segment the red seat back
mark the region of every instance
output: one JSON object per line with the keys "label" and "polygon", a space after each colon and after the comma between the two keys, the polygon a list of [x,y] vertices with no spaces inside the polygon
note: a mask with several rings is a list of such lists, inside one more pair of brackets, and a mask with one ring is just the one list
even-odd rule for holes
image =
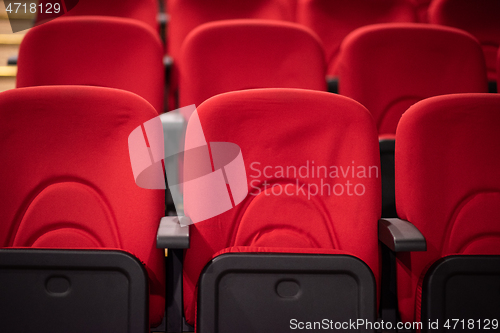
{"label": "red seat back", "polygon": [[[207,142],[230,142],[240,146],[246,170],[249,194],[239,205],[220,215],[190,226],[191,244],[185,255],[184,268],[184,307],[187,320],[192,323],[195,317],[196,285],[201,271],[217,252],[231,247],[270,248],[281,249],[286,252],[290,248],[336,250],[358,257],[370,267],[377,281],[379,281],[377,231],[377,220],[380,215],[380,199],[379,156],[377,134],[371,117],[364,107],[352,100],[339,95],[316,91],[295,89],[255,89],[217,95],[202,104],[197,111]],[[186,147],[192,132],[198,130],[192,116],[186,132]]]}
{"label": "red seat back", "polygon": [[499,94],[457,94],[430,98],[413,105],[402,117],[396,135],[395,168],[396,184],[396,203],[399,217],[412,222],[425,236],[427,243],[427,252],[402,253],[398,258],[398,289],[400,312],[404,321],[415,321],[414,313],[420,314],[420,288],[424,273],[434,261],[444,256],[454,254],[500,254],[500,172],[500,98]]}
{"label": "red seat back", "polygon": [[373,114],[380,134],[394,134],[400,117],[407,108],[419,100],[442,94],[473,92],[487,92],[487,82],[481,49],[476,39],[467,33],[453,28],[408,23],[370,25],[359,29],[350,34],[343,42],[339,62],[339,93],[352,98],[363,104]]}
{"label": "red seat back", "polygon": [[296,88],[326,90],[325,73],[326,68],[323,50],[317,37],[310,31],[296,24],[261,20],[232,20],[209,23],[197,28],[186,38],[179,61],[180,77],[179,95],[180,107],[192,104],[197,105],[212,96],[229,91],[256,88]]}
{"label": "red seat back", "polygon": [[[135,19],[145,23],[155,30],[159,28],[157,19],[158,9],[158,4],[157,0],[108,0],[104,1],[100,0],[65,0],[56,2],[60,3],[64,3],[65,6],[61,8],[61,13],[65,13],[64,16],[87,16],[92,15],[118,17]],[[54,8],[49,11],[53,13],[47,13],[47,8],[51,8],[55,1],[45,0],[38,1],[38,9],[44,9],[38,11],[37,17],[35,23],[37,25],[56,16]]]}
{"label": "red seat back", "polygon": [[[500,72],[500,49],[498,50],[497,61],[497,71]],[[497,92],[499,88],[500,86],[500,76],[497,76]]]}
{"label": "red seat back", "polygon": [[163,51],[161,42],[155,31],[143,23],[129,18],[87,17],[60,18],[31,29],[26,35],[20,47],[18,63],[17,87],[24,87],[46,85],[89,85],[116,88],[130,91],[144,98],[154,106],[159,113],[163,112],[164,72],[162,58]]}
{"label": "red seat back", "polygon": [[475,1],[461,0],[434,0],[429,9],[429,19],[430,23],[445,25],[455,27],[467,31],[475,36],[481,43],[486,61],[488,74],[488,80],[495,81],[497,76],[496,72],[495,59],[500,43],[500,2],[496,0],[479,0]]}
{"label": "red seat back", "polygon": [[164,315],[165,292],[165,276],[162,250],[156,249],[155,243],[157,227],[164,212],[164,191],[143,190],[135,184],[130,163],[128,149],[128,137],[134,128],[157,115],[156,111],[143,99],[131,93],[115,89],[78,86],[55,86],[14,89],[0,94],[0,149],[5,157],[0,165],[1,179],[0,246],[11,247],[122,249],[134,255],[144,263],[150,277],[150,322],[158,325]]}
{"label": "red seat back", "polygon": [[213,0],[209,1],[201,0],[168,0],[166,3],[167,12],[170,18],[167,34],[168,53],[175,59],[178,57],[184,40],[191,31],[198,26],[208,22],[232,19],[258,19],[281,20],[292,21],[294,17],[294,7],[292,2],[288,0],[241,0],[237,1],[229,0]]}
{"label": "red seat back", "polygon": [[433,0],[406,0],[409,1],[415,8],[418,22],[427,23],[428,21],[428,9],[432,1]]}
{"label": "red seat back", "polygon": [[328,69],[328,75],[337,75],[337,59],[341,42],[349,33],[357,28],[370,24],[392,22],[415,22],[416,19],[414,10],[412,5],[406,1],[396,0],[379,0],[375,1],[367,0],[298,0],[297,9],[297,22],[302,24],[310,28],[317,33],[324,45],[327,57]]}

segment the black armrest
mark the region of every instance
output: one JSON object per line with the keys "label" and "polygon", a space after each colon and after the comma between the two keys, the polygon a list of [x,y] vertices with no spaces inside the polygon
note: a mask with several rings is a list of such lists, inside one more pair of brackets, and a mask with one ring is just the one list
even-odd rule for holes
{"label": "black armrest", "polygon": [[165,80],[165,88],[164,86],[165,95],[167,98],[167,104],[165,107],[165,111],[174,110],[177,106],[177,96],[176,85],[173,81],[173,72],[174,62],[173,58],[167,55],[163,59],[164,70]]}
{"label": "black armrest", "polygon": [[387,218],[385,219],[380,219],[378,225],[378,236],[380,241],[386,245],[382,247],[382,270],[380,316],[385,322],[391,322],[395,327],[398,320],[398,300],[396,290],[397,279],[396,272],[396,252],[413,251],[426,251],[426,242],[424,237],[416,227],[409,222],[396,218]]}
{"label": "black armrest", "polygon": [[392,251],[397,252],[422,251],[426,251],[426,239],[414,225],[407,221],[396,218],[391,218],[389,219],[380,219],[378,225],[378,234],[379,240],[392,250]]}
{"label": "black armrest", "polygon": [[491,93],[497,93],[498,91],[497,82],[495,81],[489,81],[488,84],[488,91]]}
{"label": "black armrest", "polygon": [[16,55],[8,57],[7,65],[12,66],[16,66],[18,61],[18,55]]}
{"label": "black armrest", "polygon": [[337,95],[339,88],[339,81],[338,77],[328,77],[326,78],[327,86],[327,91],[332,93],[336,93]]}
{"label": "black armrest", "polygon": [[382,218],[397,218],[395,199],[395,138],[388,136],[379,138],[381,176],[382,188]]}
{"label": "black armrest", "polygon": [[395,138],[389,137],[383,137],[379,138],[379,145],[381,154],[386,154],[388,153],[394,155],[395,147]]}
{"label": "black armrest", "polygon": [[157,248],[184,249],[189,248],[189,225],[191,222],[189,218],[184,216],[166,216],[161,219],[160,225],[158,229],[157,236]]}
{"label": "black armrest", "polygon": [[167,76],[167,80],[170,79],[170,75],[172,68],[174,65],[174,60],[170,55],[169,57],[168,55],[163,57],[163,65],[165,68],[165,73]]}
{"label": "black armrest", "polygon": [[157,21],[159,26],[160,32],[160,36],[163,43],[166,44],[166,29],[169,19],[169,15],[163,12],[159,12],[157,15]]}
{"label": "black armrest", "polygon": [[168,216],[162,218],[160,224],[157,235],[157,248],[168,248],[168,254],[166,258],[166,332],[183,332],[185,324],[183,316],[182,293],[183,249],[189,248],[189,225],[191,221],[188,217],[182,216]]}

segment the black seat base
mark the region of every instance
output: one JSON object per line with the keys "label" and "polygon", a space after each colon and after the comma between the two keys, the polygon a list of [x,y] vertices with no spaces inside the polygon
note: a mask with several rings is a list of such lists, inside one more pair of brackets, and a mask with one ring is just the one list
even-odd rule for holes
{"label": "black seat base", "polygon": [[[241,333],[286,332],[303,327],[315,326],[317,332],[320,324],[323,330],[327,326],[335,328],[335,323],[355,321],[359,318],[374,322],[376,318],[376,289],[373,274],[367,265],[357,258],[346,255],[291,254],[271,253],[231,253],[218,256],[207,265],[200,278],[197,328],[199,332],[237,332]],[[345,329],[346,332],[369,332],[363,327],[358,330]]]}
{"label": "black seat base", "polygon": [[[485,331],[500,331],[500,256],[481,256],[465,255],[463,256],[448,256],[437,261],[428,271],[424,280],[422,292],[422,320],[424,331],[440,332],[461,331],[476,332]],[[427,324],[429,320],[434,323],[438,319],[438,329],[429,329]],[[493,319],[497,320],[496,330],[492,322]],[[448,323],[449,327],[444,327]]]}
{"label": "black seat base", "polygon": [[126,332],[149,332],[148,305],[148,281],[147,274],[141,263],[134,257],[126,252],[106,250],[56,250],[34,249],[1,249],[0,254],[0,332],[66,333],[111,332],[121,333]]}

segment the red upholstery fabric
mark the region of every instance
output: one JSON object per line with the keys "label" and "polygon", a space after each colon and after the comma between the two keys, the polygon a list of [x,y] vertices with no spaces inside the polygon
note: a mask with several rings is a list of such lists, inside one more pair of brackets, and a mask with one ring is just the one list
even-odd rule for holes
{"label": "red upholstery fabric", "polygon": [[454,93],[479,93],[488,91],[484,60],[477,40],[467,33],[453,28],[411,23],[394,23],[368,26],[359,29],[350,34],[342,43],[339,64],[339,93],[352,98],[363,104],[373,114],[380,134],[394,134],[400,117],[407,108],[419,100],[433,96]]}
{"label": "red upholstery fabric", "polygon": [[417,286],[429,266],[437,259],[450,254],[500,254],[500,172],[500,131],[500,94],[458,94],[429,98],[414,105],[403,115],[396,134],[395,169],[396,183],[396,199],[398,215],[414,224],[427,239],[427,252],[402,253],[398,258],[398,294],[400,310],[403,321],[413,321],[415,317],[415,307],[420,308]]}
{"label": "red upholstery fabric", "polygon": [[428,23],[428,9],[432,1],[433,0],[406,0],[413,4],[413,5],[416,11],[417,17],[418,22],[424,23]]}
{"label": "red upholstery fabric", "polygon": [[[369,112],[358,103],[342,96],[318,91],[294,89],[254,89],[218,95],[204,102],[197,110],[207,142],[231,142],[240,146],[245,164],[249,193],[242,203],[223,214],[190,226],[191,246],[185,253],[184,270],[184,307],[186,319],[192,324],[195,320],[196,286],[201,271],[216,253],[227,248],[240,246],[272,248],[302,248],[313,253],[337,250],[353,254],[369,265],[379,283],[379,268],[377,230],[377,221],[380,215],[380,205],[379,150],[376,130]],[[185,137],[189,138],[193,122],[189,122]],[[316,167],[326,167],[328,174]],[[359,195],[354,194],[355,184]]]}
{"label": "red upholstery fabric", "polygon": [[202,24],[214,21],[233,19],[260,19],[292,21],[294,19],[293,2],[288,0],[241,0],[237,1],[229,0],[168,0],[166,3],[167,12],[170,18],[167,36],[168,52],[175,60],[178,57],[184,40],[193,29]]}
{"label": "red upholstery fabric", "polygon": [[210,97],[224,92],[254,88],[296,88],[320,90],[326,90],[325,74],[326,66],[323,50],[318,38],[309,30],[293,23],[261,20],[230,20],[226,21],[208,23],[197,28],[186,38],[178,63],[180,70],[179,98],[181,107],[193,104],[198,105]]}
{"label": "red upholstery fabric", "polygon": [[295,1],[285,0],[240,0],[236,1],[230,0],[165,0],[167,12],[170,18],[167,31],[167,52],[174,60],[170,79],[169,94],[169,107],[172,109],[176,107],[179,78],[177,60],[180,55],[182,46],[185,39],[192,30],[205,23],[222,20],[243,19],[256,19],[294,21],[295,12]]}
{"label": "red upholstery fabric", "polygon": [[[497,58],[497,70],[500,74],[500,49],[499,47]],[[497,90],[500,91],[499,88],[500,90],[500,75],[498,75],[497,78]]]}
{"label": "red upholstery fabric", "polygon": [[137,94],[151,103],[159,113],[163,112],[164,72],[162,58],[163,51],[160,39],[153,29],[143,23],[132,19],[99,17],[80,17],[60,18],[31,29],[26,35],[20,47],[18,63],[17,87],[48,85],[84,85],[101,86],[126,90]]}
{"label": "red upholstery fabric", "polygon": [[150,321],[154,326],[160,323],[164,313],[165,295],[165,278],[163,252],[155,247],[156,232],[164,210],[164,191],[143,190],[135,184],[128,154],[128,137],[134,128],[157,115],[153,107],[143,99],[129,92],[108,88],[77,86],[54,86],[13,89],[0,94],[0,149],[5,157],[0,165],[0,203],[0,245],[9,247],[122,249],[134,255],[144,263],[150,277]]}
{"label": "red upholstery fabric", "polygon": [[[154,29],[158,29],[158,23],[157,19],[158,9],[158,4],[157,0],[143,0],[139,1],[135,0],[108,0],[104,1],[100,0],[63,0],[67,7],[77,2],[75,6],[66,12],[63,16],[83,16],[92,15],[118,17],[135,19],[145,23]],[[38,24],[42,23],[46,20],[55,17],[40,10],[35,23]],[[53,4],[55,1],[47,0],[41,0],[37,3],[42,4],[43,8],[47,8],[48,3]]]}
{"label": "red upholstery fabric", "polygon": [[379,0],[375,1],[369,0],[298,0],[297,17],[297,22],[302,24],[310,28],[318,34],[324,44],[327,57],[328,69],[328,75],[332,76],[337,75],[337,59],[340,45],[342,41],[349,33],[357,28],[370,24],[392,22],[415,22],[416,20],[414,9],[412,5],[406,1],[396,0]]}
{"label": "red upholstery fabric", "polygon": [[292,248],[270,247],[263,247],[241,246],[232,247],[226,248],[216,253],[213,257],[214,258],[220,255],[228,253],[281,253],[314,254],[340,254],[351,255],[343,251],[334,249],[314,248]]}
{"label": "red upholstery fabric", "polygon": [[434,0],[429,9],[429,19],[430,23],[445,25],[455,27],[467,31],[477,37],[482,46],[487,65],[488,79],[492,81],[496,80],[497,74],[496,75],[495,59],[500,43],[500,2],[496,0],[478,0],[474,1],[464,0]]}

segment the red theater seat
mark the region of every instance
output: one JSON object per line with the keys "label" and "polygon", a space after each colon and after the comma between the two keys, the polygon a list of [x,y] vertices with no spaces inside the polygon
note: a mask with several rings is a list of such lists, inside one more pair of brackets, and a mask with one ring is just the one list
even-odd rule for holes
{"label": "red theater seat", "polygon": [[210,97],[224,92],[255,88],[296,88],[320,90],[326,90],[325,73],[326,68],[324,54],[319,40],[311,31],[296,24],[263,20],[229,20],[218,22],[208,23],[197,28],[186,38],[178,63],[180,74],[179,98],[181,107],[192,104],[198,105]]}
{"label": "red theater seat", "polygon": [[[149,322],[153,327],[158,325],[164,316],[165,300],[165,279],[163,251],[156,249],[156,234],[159,222],[164,213],[164,192],[139,188],[135,183],[129,157],[128,136],[137,126],[158,115],[153,107],[143,99],[134,94],[116,89],[80,86],[50,86],[13,89],[0,94],[0,149],[5,157],[0,165],[1,178],[0,243],[4,249],[0,250],[0,278],[4,290],[0,299],[2,310],[2,327],[16,327],[5,331],[96,332],[143,332],[148,328],[147,293],[149,283]],[[119,265],[133,257],[139,272],[145,279],[143,285],[135,285],[134,276]]]}
{"label": "red theater seat", "polygon": [[49,10],[53,13],[47,13],[46,9],[53,7],[47,4],[62,3],[65,5],[61,10],[65,17],[70,16],[104,16],[128,18],[135,19],[143,22],[156,30],[158,26],[157,16],[159,11],[157,0],[108,0],[104,1],[100,0],[65,0],[59,1],[41,0],[37,3],[42,6],[43,11],[39,11],[35,23],[37,25],[56,16],[53,9]]}
{"label": "red theater seat", "polygon": [[233,19],[263,19],[292,21],[294,18],[293,5],[291,1],[287,0],[242,0],[238,1],[228,0],[213,0],[209,1],[201,0],[168,0],[166,3],[167,12],[170,18],[167,34],[168,54],[176,59],[180,52],[184,40],[193,29],[202,24],[213,21]]}
{"label": "red theater seat", "polygon": [[99,86],[122,89],[132,92],[144,98],[154,106],[158,113],[163,112],[164,84],[163,50],[161,42],[155,31],[143,23],[132,19],[84,16],[80,17],[61,18],[31,29],[26,35],[20,47],[18,63],[17,87],[49,85],[82,85]]}
{"label": "red theater seat", "polygon": [[404,321],[422,320],[423,324],[439,319],[441,328],[447,319],[474,320],[472,331],[480,331],[477,325],[484,325],[485,321],[480,319],[496,318],[500,312],[500,304],[497,296],[500,271],[500,176],[500,96],[496,94],[458,94],[430,98],[413,105],[402,117],[396,133],[396,199],[398,215],[416,226],[426,238],[427,252],[398,253],[398,279],[397,283],[401,316]]}
{"label": "red theater seat", "polygon": [[429,9],[429,19],[430,23],[451,26],[467,31],[475,36],[481,43],[486,61],[488,76],[489,81],[495,81],[497,76],[495,62],[495,57],[500,45],[500,1],[494,0],[479,0],[475,1],[463,0],[434,0]]}
{"label": "red theater seat", "polygon": [[[245,326],[247,332],[274,332],[290,326],[290,318],[302,317],[312,321],[327,318],[341,321],[356,318],[375,318],[377,286],[379,282],[379,263],[377,233],[377,219],[380,214],[380,183],[377,133],[371,117],[366,109],[354,101],[339,95],[316,91],[296,89],[252,89],[221,94],[211,98],[199,106],[196,117],[190,117],[186,134],[186,147],[191,146],[190,142],[199,125],[192,119],[199,119],[207,143],[230,142],[241,147],[249,193],[239,205],[221,215],[190,225],[190,246],[184,254],[184,315],[190,324],[196,323],[197,331],[213,332],[216,326],[232,333]],[[186,205],[185,210],[188,217],[192,208]],[[347,172],[336,175],[334,170]]]}
{"label": "red theater seat", "polygon": [[177,99],[179,79],[178,69],[176,63],[180,55],[181,49],[185,39],[191,31],[202,24],[215,21],[237,19],[257,19],[276,20],[293,21],[295,13],[295,2],[288,0],[241,0],[237,1],[229,0],[213,0],[209,1],[201,0],[168,0],[166,3],[166,9],[170,19],[168,24],[167,35],[167,52],[173,60],[173,65],[170,73],[169,82],[169,108],[173,109],[177,107],[178,101]]}
{"label": "red theater seat", "polygon": [[416,19],[413,7],[408,1],[394,0],[380,0],[376,1],[368,0],[298,0],[297,9],[297,22],[302,24],[310,28],[315,31],[324,43],[327,57],[328,68],[327,73],[331,76],[335,76],[338,74],[337,67],[337,59],[341,42],[350,32],[362,26],[378,23],[395,22],[415,22]]}
{"label": "red theater seat", "polygon": [[485,65],[480,46],[476,39],[467,33],[453,28],[411,23],[373,25],[357,29],[347,37],[342,44],[339,59],[339,93],[352,98],[364,105],[373,115],[380,135],[394,134],[400,117],[407,108],[418,101],[436,95],[470,92],[487,92],[487,81],[485,73]]}

